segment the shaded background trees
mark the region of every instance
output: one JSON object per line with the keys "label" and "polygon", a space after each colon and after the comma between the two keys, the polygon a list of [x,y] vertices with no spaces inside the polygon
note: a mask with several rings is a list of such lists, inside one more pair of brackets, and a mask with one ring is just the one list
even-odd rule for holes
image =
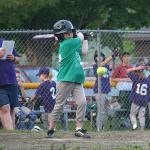
{"label": "shaded background trees", "polygon": [[27,0],[29,1],[23,0],[0,0],[1,3],[0,8],[0,28],[3,29],[51,29],[54,22],[60,19],[67,19],[72,21],[75,26],[79,29],[99,29],[97,28],[104,29],[123,29],[128,28],[137,29],[143,27],[149,26],[150,22],[149,18],[150,16],[150,0],[138,0],[136,1],[126,0],[71,0]]}
{"label": "shaded background trees", "polygon": [[[134,1],[130,0],[71,0],[0,0],[0,30],[31,29],[52,29],[52,25],[59,19],[64,19],[71,20],[76,28],[79,29],[123,29],[134,30],[150,26],[150,0],[138,0]],[[31,37],[35,34],[23,33],[14,33],[10,34],[8,33],[2,34],[1,31],[0,36],[6,39],[12,39],[16,41],[15,45],[20,53],[25,55],[27,58],[26,60],[30,62],[30,64],[34,64],[38,65],[42,63],[43,64],[51,64],[53,52],[51,50],[51,43],[45,42],[33,42]],[[137,39],[131,35],[123,35],[120,33],[108,33],[102,32],[101,37],[102,48],[107,47],[112,50],[116,47],[118,47],[123,51],[125,47],[128,51],[132,51],[136,48],[135,53],[140,57],[141,46],[139,49],[140,42],[147,43],[150,41],[141,41],[137,41]],[[149,44],[144,44],[143,48],[146,52],[143,54],[149,56],[149,46],[144,47]],[[45,54],[39,57],[41,51]],[[25,46],[20,47],[21,44]],[[129,40],[126,38],[131,38]],[[122,41],[126,39],[127,41]]]}

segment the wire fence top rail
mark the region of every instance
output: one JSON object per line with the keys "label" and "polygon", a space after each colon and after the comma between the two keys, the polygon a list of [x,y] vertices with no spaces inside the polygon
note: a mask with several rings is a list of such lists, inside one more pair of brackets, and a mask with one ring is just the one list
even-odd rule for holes
{"label": "wire fence top rail", "polygon": [[[88,30],[82,29],[84,30],[78,30],[76,31],[91,32],[99,32],[106,33],[104,32],[113,33],[128,33],[139,34],[143,33],[141,34],[150,34],[150,29],[149,31],[147,30],[148,31],[142,30],[137,30],[133,31],[125,30],[98,30],[100,29],[96,30]],[[9,30],[5,29],[7,30],[3,29],[0,29],[0,33],[29,33],[27,32],[31,33],[35,33],[39,32],[46,33],[53,33],[53,30],[49,29],[45,29],[33,30],[35,29],[29,30],[31,29],[27,30],[29,29],[25,30],[27,29],[21,29]]]}

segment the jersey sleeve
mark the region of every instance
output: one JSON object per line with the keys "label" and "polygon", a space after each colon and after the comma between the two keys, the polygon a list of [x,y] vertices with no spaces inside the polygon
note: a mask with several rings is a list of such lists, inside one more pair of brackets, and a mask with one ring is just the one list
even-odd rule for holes
{"label": "jersey sleeve", "polygon": [[43,93],[45,86],[44,88],[44,84],[41,84],[37,90],[36,89],[35,95],[41,95]]}
{"label": "jersey sleeve", "polygon": [[133,82],[138,80],[139,79],[137,74],[133,72],[129,72],[131,73],[128,73],[128,76]]}

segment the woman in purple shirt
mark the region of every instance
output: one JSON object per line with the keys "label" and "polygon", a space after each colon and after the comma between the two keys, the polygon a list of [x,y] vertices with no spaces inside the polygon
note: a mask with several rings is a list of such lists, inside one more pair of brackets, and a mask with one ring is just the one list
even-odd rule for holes
{"label": "woman in purple shirt", "polygon": [[19,63],[19,58],[15,50],[13,50],[12,54],[7,55],[7,57],[4,61],[4,59],[2,59],[5,53],[5,49],[1,48],[2,46],[2,40],[0,40],[0,117],[2,124],[4,128],[10,130],[14,129],[15,125],[15,120],[14,107],[18,106],[18,97],[17,84],[15,72],[15,64],[18,63]]}

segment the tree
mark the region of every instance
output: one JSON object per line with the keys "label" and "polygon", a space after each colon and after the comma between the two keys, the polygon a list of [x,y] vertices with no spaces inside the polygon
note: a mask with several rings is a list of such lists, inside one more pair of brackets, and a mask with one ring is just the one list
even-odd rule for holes
{"label": "tree", "polygon": [[149,10],[150,0],[138,0],[134,1],[130,0],[76,0],[37,0],[35,3],[35,0],[27,0],[29,1],[23,0],[1,0],[0,11],[0,29],[15,29],[19,28],[26,29],[46,29],[52,28],[52,26],[57,20],[62,19],[67,19],[72,21],[75,26],[79,29],[118,29],[124,29],[128,27],[131,28],[136,29],[140,28],[144,26],[150,26],[150,19],[149,21],[150,14],[150,8]]}
{"label": "tree", "polygon": [[[37,16],[33,16],[37,13],[35,12],[39,12],[40,9],[48,5],[52,6],[59,0],[37,0],[35,3],[35,0],[27,0],[29,1],[23,0],[1,0],[0,11],[0,28],[3,29],[32,29],[30,28],[35,26],[31,25],[33,26],[30,27],[31,24],[28,23],[32,22],[34,24],[32,21],[33,17],[37,17],[38,18]],[[43,17],[45,17],[44,15]],[[33,29],[35,28],[32,28]]]}

